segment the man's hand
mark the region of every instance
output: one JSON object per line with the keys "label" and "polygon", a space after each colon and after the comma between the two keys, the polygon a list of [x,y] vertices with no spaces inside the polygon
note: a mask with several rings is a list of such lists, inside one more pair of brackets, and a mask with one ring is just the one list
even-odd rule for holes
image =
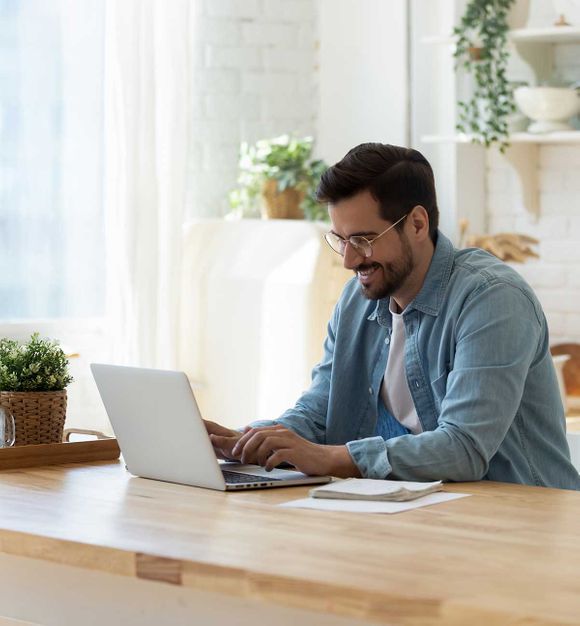
{"label": "man's hand", "polygon": [[292,431],[280,425],[275,425],[256,428],[249,428],[239,437],[231,451],[233,458],[239,459],[243,463],[254,463],[263,466],[269,471],[284,462],[289,463],[305,474],[314,475],[331,475],[341,477],[359,477],[360,473],[352,460],[346,446],[334,446],[315,444],[301,437]]}
{"label": "man's hand", "polygon": [[239,431],[233,430],[222,426],[214,422],[204,420],[204,423],[215,451],[217,458],[228,460],[240,460],[232,452],[232,450],[242,435]]}

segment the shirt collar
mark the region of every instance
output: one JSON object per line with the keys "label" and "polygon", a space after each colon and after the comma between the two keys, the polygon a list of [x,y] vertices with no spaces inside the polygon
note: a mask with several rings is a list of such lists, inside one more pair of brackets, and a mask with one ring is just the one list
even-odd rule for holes
{"label": "shirt collar", "polygon": [[[415,309],[434,316],[438,315],[451,274],[454,260],[454,248],[451,241],[438,230],[437,237],[433,256],[422,287],[420,291],[411,303],[406,307],[405,312]],[[389,304],[389,297],[377,301],[375,309],[367,319],[383,321],[390,317]]]}

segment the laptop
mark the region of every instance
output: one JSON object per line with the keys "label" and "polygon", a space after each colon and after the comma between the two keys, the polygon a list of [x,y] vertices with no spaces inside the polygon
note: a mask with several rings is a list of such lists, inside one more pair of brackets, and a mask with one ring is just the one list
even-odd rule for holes
{"label": "laptop", "polygon": [[260,466],[218,461],[187,377],[184,372],[98,364],[90,364],[93,375],[129,472],[140,477],[224,491],[326,483],[333,479],[327,476],[309,476],[298,471],[278,468],[268,472]]}

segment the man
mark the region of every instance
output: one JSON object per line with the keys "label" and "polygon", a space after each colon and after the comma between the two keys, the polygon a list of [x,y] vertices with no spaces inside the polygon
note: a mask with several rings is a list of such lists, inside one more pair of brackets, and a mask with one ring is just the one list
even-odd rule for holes
{"label": "man", "polygon": [[313,371],[312,384],[293,407],[273,422],[258,422],[241,432],[206,423],[218,455],[272,468],[285,461],[310,474],[415,480],[470,481],[484,479],[579,490],[580,478],[571,463],[565,433],[564,414],[550,352],[546,320],[536,296],[518,273],[491,255],[479,249],[457,250],[438,229],[438,211],[432,169],[424,157],[415,150],[375,143],[360,144],[323,175],[317,193],[319,201],[328,202],[332,229],[325,237],[333,250],[344,257],[344,266],[357,274],[346,286],[329,322],[322,360]]}

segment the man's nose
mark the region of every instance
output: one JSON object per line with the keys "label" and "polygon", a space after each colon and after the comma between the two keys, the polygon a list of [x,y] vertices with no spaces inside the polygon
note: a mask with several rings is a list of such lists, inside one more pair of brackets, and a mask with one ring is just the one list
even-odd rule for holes
{"label": "man's nose", "polygon": [[361,264],[365,259],[364,255],[359,252],[356,248],[347,241],[345,245],[345,250],[343,260],[343,265],[346,269],[353,270]]}

